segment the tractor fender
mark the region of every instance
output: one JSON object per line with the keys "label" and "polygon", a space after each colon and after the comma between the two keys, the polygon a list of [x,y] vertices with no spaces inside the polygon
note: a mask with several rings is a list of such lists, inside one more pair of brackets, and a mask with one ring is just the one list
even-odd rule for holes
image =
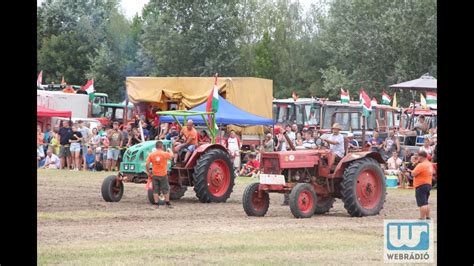
{"label": "tractor fender", "polygon": [[381,156],[380,153],[376,152],[354,152],[346,155],[338,164],[334,172],[334,177],[342,177],[347,164],[353,161],[368,157],[374,159],[381,164],[385,164],[385,162]]}
{"label": "tractor fender", "polygon": [[228,151],[223,145],[217,144],[203,144],[199,146],[198,146],[189,159],[186,165],[185,164],[185,168],[193,168],[195,165],[197,160],[199,159],[200,155],[208,150],[213,149],[220,149],[228,153]]}

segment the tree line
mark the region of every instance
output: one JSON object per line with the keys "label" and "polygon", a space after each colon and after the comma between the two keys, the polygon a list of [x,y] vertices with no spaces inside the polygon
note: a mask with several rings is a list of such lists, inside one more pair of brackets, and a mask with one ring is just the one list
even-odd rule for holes
{"label": "tree line", "polygon": [[[125,76],[212,76],[216,71],[222,76],[248,76],[273,79],[274,98],[288,98],[294,90],[300,97],[328,97],[335,100],[339,99],[340,88],[348,89],[352,98],[358,99],[358,92],[361,87],[371,96],[376,96],[380,100],[382,89],[393,95],[388,85],[417,78],[426,73],[437,76],[437,4],[435,0],[406,0],[388,1],[366,0],[316,0],[306,11],[297,0],[185,0],[151,0],[143,9],[142,14],[128,20],[120,9],[119,0],[46,0],[37,10],[37,46],[38,72],[43,69],[43,83],[59,82],[63,75],[68,84],[84,85],[87,79],[93,79],[96,90],[108,93],[112,100],[124,100]],[[406,93],[396,94],[400,104],[406,105],[411,96]]]}

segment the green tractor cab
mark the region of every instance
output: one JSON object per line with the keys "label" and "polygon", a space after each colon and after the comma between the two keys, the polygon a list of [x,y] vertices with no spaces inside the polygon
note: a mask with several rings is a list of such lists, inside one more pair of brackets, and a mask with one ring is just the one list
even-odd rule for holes
{"label": "green tractor cab", "polygon": [[[212,138],[213,143],[198,145],[186,163],[178,161],[174,166],[171,160],[168,161],[168,172],[170,188],[170,200],[177,200],[184,196],[188,186],[192,186],[198,199],[203,203],[214,202],[225,202],[230,196],[233,190],[235,176],[232,161],[231,163],[230,155],[225,147],[219,144],[214,144],[216,132],[206,124]],[[118,174],[109,176],[105,178],[102,184],[102,196],[105,201],[110,202],[117,202],[121,200],[124,190],[124,182],[142,183],[146,183],[148,178],[145,167],[147,157],[155,148],[156,140],[151,140],[132,146],[125,152],[120,165],[120,170]],[[171,115],[176,121],[182,127],[176,116],[182,116],[185,122],[187,117],[199,115],[204,116],[210,115],[214,119],[214,113],[187,111],[163,111],[156,114],[161,115]],[[172,147],[172,141],[168,140],[162,140],[165,150]],[[150,203],[154,203],[152,190],[148,190],[148,198]]]}

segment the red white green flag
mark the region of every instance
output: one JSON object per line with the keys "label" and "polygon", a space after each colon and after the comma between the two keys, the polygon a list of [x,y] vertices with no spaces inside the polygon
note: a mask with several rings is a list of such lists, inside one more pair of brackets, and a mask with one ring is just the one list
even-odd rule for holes
{"label": "red white green flag", "polygon": [[93,80],[88,80],[86,84],[87,85],[84,85],[83,89],[87,91],[89,95],[90,94],[94,92],[95,92],[94,85],[94,80],[92,79]]}
{"label": "red white green flag", "polygon": [[433,92],[426,92],[426,104],[431,108],[437,109],[437,93]]}
{"label": "red white green flag", "polygon": [[37,87],[41,87],[42,83],[42,70],[41,70],[38,76],[37,81]]}
{"label": "red white green flag", "polygon": [[371,115],[370,114],[372,107],[371,100],[369,96],[367,94],[363,89],[360,89],[360,92],[359,97],[360,103],[363,107],[363,112],[365,116]]}
{"label": "red white green flag", "polygon": [[349,103],[350,99],[349,100],[349,95],[348,91],[344,91],[341,87],[340,91],[341,89],[340,97],[341,103]]}
{"label": "red white green flag", "polygon": [[392,100],[390,96],[383,91],[382,96],[382,104],[386,105],[390,105],[391,100]]}
{"label": "red white green flag", "polygon": [[[218,93],[217,78],[218,76],[216,72],[215,78],[215,82],[212,90],[208,97],[206,107],[206,112],[214,112],[214,117],[218,110],[218,103],[219,97]],[[216,122],[215,124],[215,119],[213,120],[210,115],[208,115],[209,123],[209,125],[214,125],[213,129],[217,130],[218,128]]]}

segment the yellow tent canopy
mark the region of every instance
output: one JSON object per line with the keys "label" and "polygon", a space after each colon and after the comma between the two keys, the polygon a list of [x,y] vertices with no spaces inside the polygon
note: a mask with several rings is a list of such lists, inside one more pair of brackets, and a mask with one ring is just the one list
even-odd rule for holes
{"label": "yellow tent canopy", "polygon": [[[129,100],[135,104],[142,102],[162,103],[164,98],[179,103],[179,109],[188,109],[203,103],[209,95],[214,85],[214,77],[126,77],[126,88]],[[273,88],[272,80],[249,77],[219,77],[218,80],[219,93],[228,101],[234,105],[246,111],[263,117],[272,118],[272,110]],[[231,128],[244,134],[263,134],[263,128],[260,126],[242,129],[235,127]]]}

